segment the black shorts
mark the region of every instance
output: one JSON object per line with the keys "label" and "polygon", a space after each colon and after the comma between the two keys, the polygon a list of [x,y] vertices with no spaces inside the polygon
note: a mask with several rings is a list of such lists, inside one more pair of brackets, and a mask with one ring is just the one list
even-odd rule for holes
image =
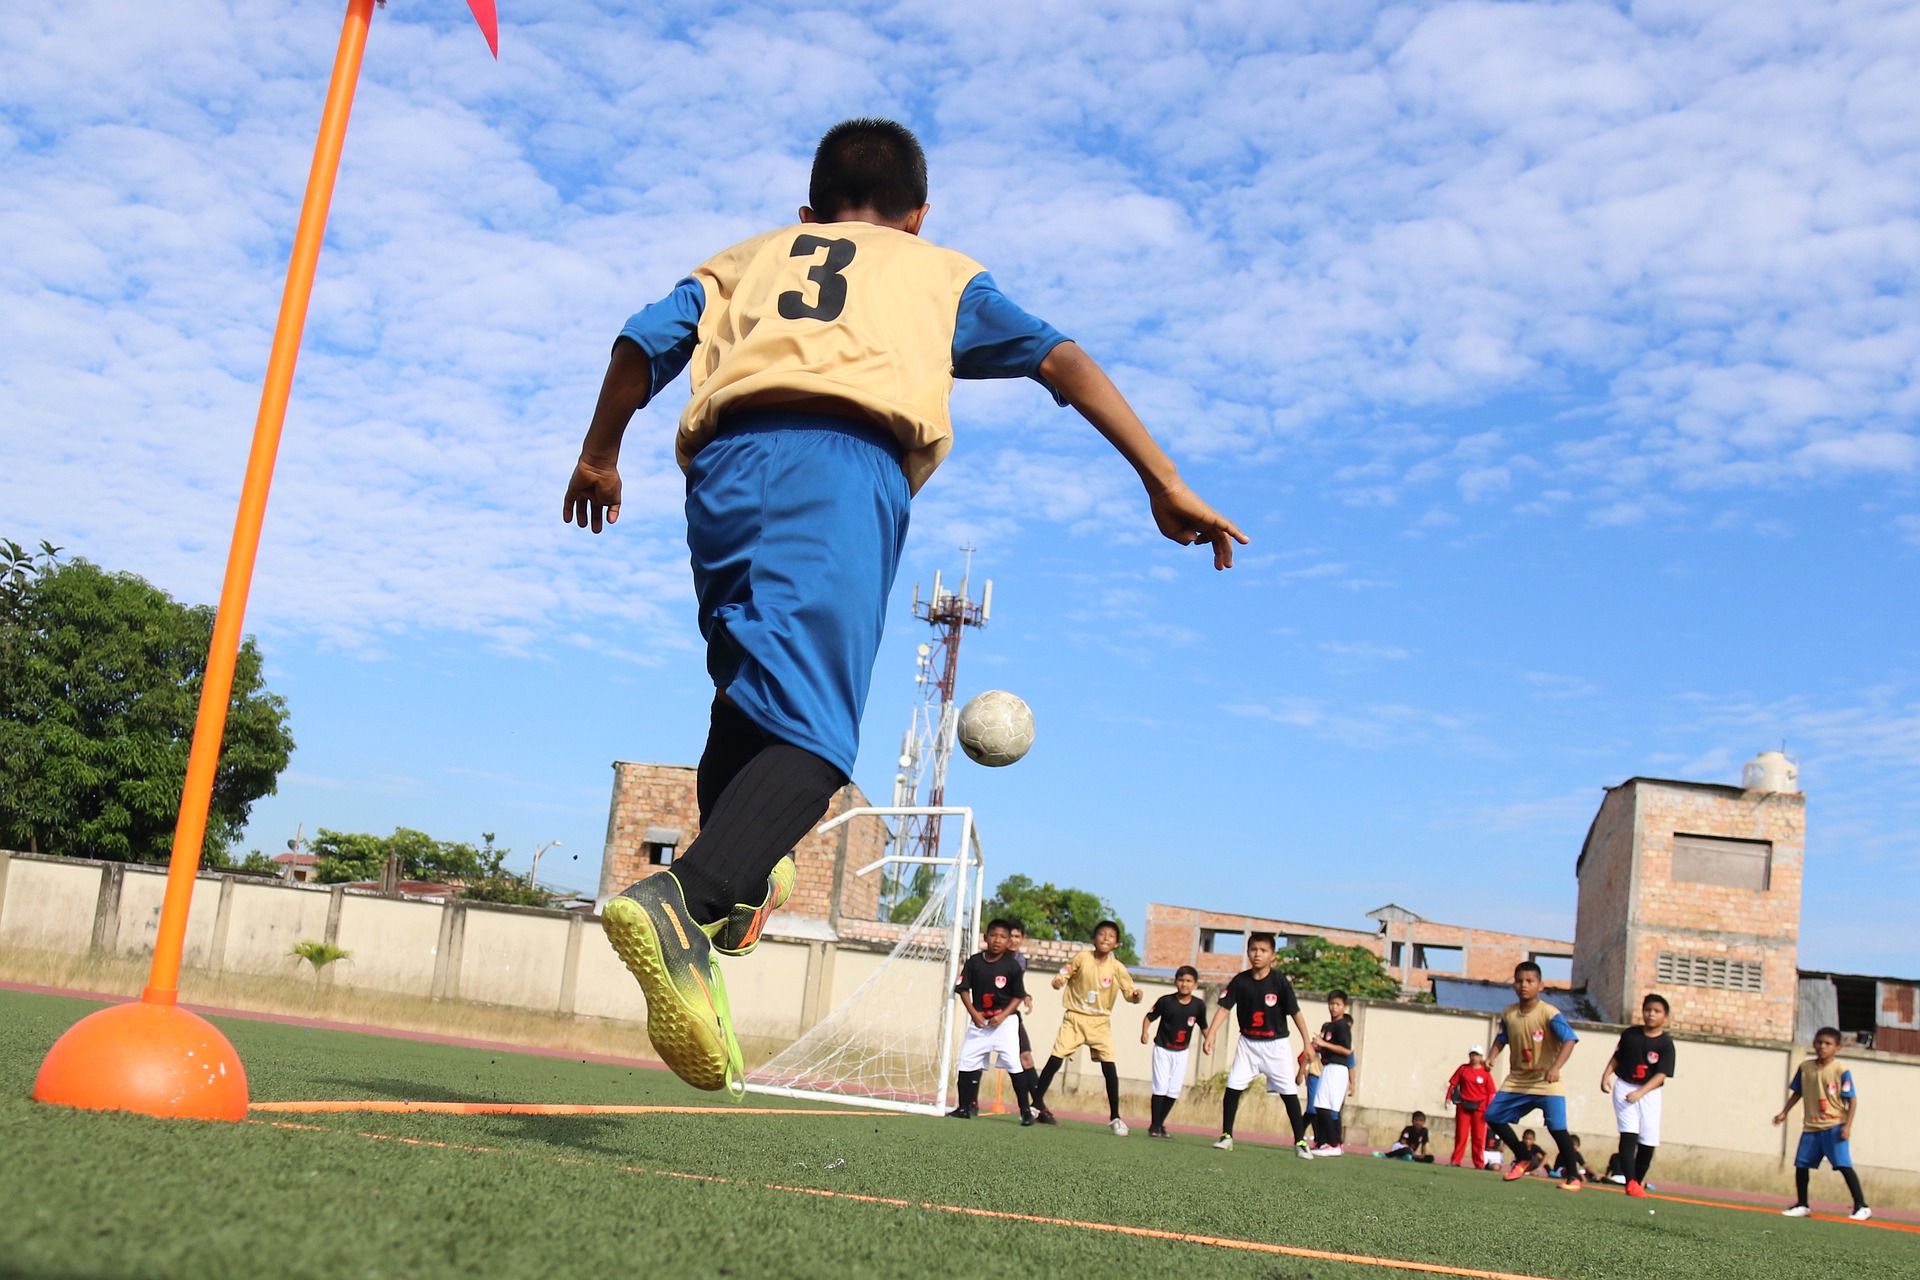
{"label": "black shorts", "polygon": [[1032,1051],[1031,1045],[1023,1017],[1016,1012],[1018,1044],[1019,1050],[1022,1055],[1030,1055]]}

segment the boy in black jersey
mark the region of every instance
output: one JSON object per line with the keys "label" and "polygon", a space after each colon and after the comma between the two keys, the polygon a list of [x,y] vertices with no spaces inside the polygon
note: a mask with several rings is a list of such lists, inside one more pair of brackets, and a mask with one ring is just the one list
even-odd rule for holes
{"label": "boy in black jersey", "polygon": [[1016,1023],[1010,1019],[1026,994],[1021,966],[1009,950],[1010,924],[1003,918],[989,921],[981,952],[969,958],[961,973],[961,998],[971,1020],[959,1053],[958,1106],[947,1114],[951,1118],[972,1119],[978,1114],[978,1099],[983,1070],[995,1062],[1012,1076],[1023,1127],[1034,1124],[1031,1102],[1032,1076],[1019,1065]]}
{"label": "boy in black jersey", "polygon": [[1398,1140],[1385,1152],[1375,1154],[1390,1158],[1432,1164],[1435,1158],[1428,1149],[1429,1137],[1426,1114],[1421,1111],[1414,1111],[1411,1117],[1411,1122],[1401,1130]]}
{"label": "boy in black jersey", "polygon": [[1674,1075],[1675,1046],[1665,1029],[1670,1007],[1662,995],[1649,993],[1642,1002],[1642,1025],[1626,1029],[1602,1072],[1601,1089],[1612,1096],[1620,1136],[1615,1176],[1625,1181],[1627,1195],[1638,1198],[1647,1196],[1646,1176],[1660,1140],[1663,1085]]}
{"label": "boy in black jersey", "polygon": [[1183,964],[1175,973],[1175,993],[1161,996],[1143,1018],[1140,1043],[1148,1043],[1150,1025],[1158,1019],[1160,1026],[1153,1038],[1151,1116],[1148,1137],[1170,1138],[1164,1124],[1183,1088],[1189,1056],[1195,1033],[1207,1030],[1208,1022],[1205,1001],[1194,994],[1199,982],[1198,969]]}
{"label": "boy in black jersey", "polygon": [[[1265,1077],[1268,1092],[1280,1094],[1290,1121],[1297,1154],[1306,1159],[1313,1156],[1305,1135],[1306,1123],[1297,1091],[1305,1072],[1304,1062],[1312,1052],[1308,1033],[1290,980],[1274,970],[1275,936],[1267,931],[1250,934],[1247,950],[1250,967],[1233,977],[1218,1000],[1219,1008],[1235,1010],[1240,1033],[1223,1102],[1222,1136],[1214,1145],[1217,1150],[1232,1150],[1232,1131],[1241,1096],[1255,1078]],[[1292,1053],[1284,1021],[1291,1016],[1305,1047],[1297,1058]],[[1217,1018],[1205,1033],[1204,1050],[1210,1057],[1221,1021]]]}
{"label": "boy in black jersey", "polygon": [[1347,993],[1334,989],[1327,997],[1328,1019],[1312,1042],[1316,1055],[1315,1069],[1311,1073],[1310,1101],[1313,1127],[1317,1143],[1314,1153],[1317,1157],[1344,1155],[1341,1111],[1354,1086],[1353,1024]]}

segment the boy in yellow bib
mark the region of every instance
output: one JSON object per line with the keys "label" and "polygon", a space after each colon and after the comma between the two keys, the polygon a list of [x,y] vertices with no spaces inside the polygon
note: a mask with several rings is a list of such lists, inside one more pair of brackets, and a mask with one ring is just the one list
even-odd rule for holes
{"label": "boy in yellow bib", "polygon": [[1144,998],[1124,964],[1113,955],[1121,937],[1118,924],[1104,920],[1095,927],[1092,949],[1078,953],[1051,982],[1055,990],[1065,989],[1063,1018],[1052,1052],[1039,1080],[1034,1096],[1039,1121],[1046,1124],[1058,1124],[1044,1104],[1044,1096],[1064,1062],[1084,1044],[1092,1060],[1101,1066],[1110,1108],[1109,1128],[1120,1137],[1130,1132],[1120,1114],[1117,1068],[1111,1033],[1111,1013],[1121,994],[1132,1004]]}
{"label": "boy in yellow bib", "polygon": [[918,237],[928,212],[925,158],[912,133],[891,121],[853,120],[834,127],[820,142],[799,223],[751,238],[712,257],[621,329],[563,506],[563,518],[598,533],[620,515],[619,446],[631,416],[688,367],[692,389],[676,434],[676,456],[687,476],[686,513],[699,620],[716,695],[697,785],[701,832],[671,870],[642,880],[605,904],[602,920],[610,941],[647,996],[649,1037],[663,1060],[692,1085],[743,1093],[742,1063],[715,954],[745,955],[794,887],[793,845],[817,822],[854,767],[861,718],[911,501],[952,447],[948,397],[954,378],[1032,377],[1078,411],[1137,469],[1157,528],[1176,543],[1209,545],[1216,568],[1226,569],[1243,534],[1191,491],[1103,371],[1072,342],[1007,299],[977,262]]}

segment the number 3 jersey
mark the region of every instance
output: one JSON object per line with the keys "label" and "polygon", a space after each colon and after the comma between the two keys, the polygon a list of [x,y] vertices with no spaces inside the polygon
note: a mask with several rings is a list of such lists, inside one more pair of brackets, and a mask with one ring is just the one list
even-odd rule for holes
{"label": "number 3 jersey", "polygon": [[915,493],[951,449],[950,391],[954,378],[1038,377],[1039,363],[1065,336],[1006,300],[980,263],[903,231],[862,222],[793,225],[749,239],[707,260],[666,299],[633,316],[621,333],[647,352],[655,392],[690,364],[691,394],[676,436],[676,455],[683,468],[719,431],[730,411],[784,407],[865,417],[889,432],[902,447],[902,469]]}

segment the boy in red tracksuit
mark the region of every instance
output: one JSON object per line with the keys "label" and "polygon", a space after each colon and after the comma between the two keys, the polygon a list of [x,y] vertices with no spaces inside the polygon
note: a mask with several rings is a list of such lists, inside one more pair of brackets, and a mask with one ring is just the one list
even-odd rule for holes
{"label": "boy in red tracksuit", "polygon": [[1455,1107],[1455,1143],[1451,1165],[1463,1168],[1470,1152],[1474,1169],[1484,1169],[1487,1131],[1485,1108],[1496,1092],[1495,1082],[1487,1066],[1483,1048],[1477,1045],[1470,1049],[1468,1062],[1458,1067],[1449,1082],[1447,1098]]}

